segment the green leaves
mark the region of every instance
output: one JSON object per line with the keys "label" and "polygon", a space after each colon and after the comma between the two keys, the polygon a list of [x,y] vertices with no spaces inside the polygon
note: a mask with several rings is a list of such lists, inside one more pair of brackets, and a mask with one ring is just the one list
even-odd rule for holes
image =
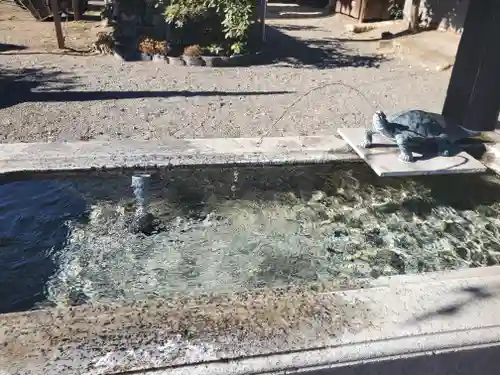
{"label": "green leaves", "polygon": [[233,39],[240,40],[245,37],[252,22],[251,17],[253,9],[251,4],[236,4],[232,1],[228,1],[226,0],[229,4],[226,5],[225,12],[224,11],[225,17],[222,23],[226,39]]}
{"label": "green leaves", "polygon": [[205,7],[204,3],[197,0],[173,0],[170,5],[166,7],[164,15],[167,23],[173,24],[177,27],[182,27],[187,20],[199,17],[205,13],[207,8]]}
{"label": "green leaves", "polygon": [[221,30],[233,53],[241,53],[245,45],[249,30],[253,22],[253,16],[255,8],[255,2],[251,0],[172,0],[169,6],[167,6],[164,13],[166,22],[172,24],[180,28],[189,20],[201,17],[207,16],[210,10],[214,10],[217,14],[222,15]]}
{"label": "green leaves", "polygon": [[208,46],[207,49],[209,52],[217,56],[218,56],[222,53],[223,49],[222,47],[216,44],[212,44]]}
{"label": "green leaves", "polygon": [[244,43],[240,42],[235,42],[237,43],[233,43],[230,47],[232,53],[233,52],[235,54],[241,54],[243,51],[245,46]]}

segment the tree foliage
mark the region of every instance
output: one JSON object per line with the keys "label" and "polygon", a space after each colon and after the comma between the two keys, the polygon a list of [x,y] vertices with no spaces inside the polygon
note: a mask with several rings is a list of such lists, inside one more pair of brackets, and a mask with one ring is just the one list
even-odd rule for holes
{"label": "tree foliage", "polygon": [[255,9],[255,2],[251,0],[172,0],[170,4],[166,7],[164,15],[167,22],[174,25],[179,28],[184,26],[187,22],[198,19],[207,17],[211,14],[216,14],[221,19],[220,26],[225,39],[228,42],[233,53],[240,53],[247,40],[249,31],[253,21],[253,17]]}

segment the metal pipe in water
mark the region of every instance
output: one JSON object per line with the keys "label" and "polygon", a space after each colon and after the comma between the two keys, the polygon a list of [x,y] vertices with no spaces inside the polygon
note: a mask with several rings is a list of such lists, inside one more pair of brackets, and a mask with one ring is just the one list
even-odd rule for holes
{"label": "metal pipe in water", "polygon": [[133,189],[136,201],[136,210],[130,226],[131,232],[138,233],[140,232],[148,235],[153,233],[155,230],[156,224],[155,226],[156,219],[152,214],[148,212],[149,208],[149,197],[150,179],[151,175],[147,174],[138,175],[132,176],[132,182],[131,186]]}
{"label": "metal pipe in water", "polygon": [[151,175],[147,174],[138,175],[132,176],[132,182],[131,186],[133,189],[136,200],[136,214],[137,216],[146,214],[148,209],[149,201],[149,193],[150,179]]}

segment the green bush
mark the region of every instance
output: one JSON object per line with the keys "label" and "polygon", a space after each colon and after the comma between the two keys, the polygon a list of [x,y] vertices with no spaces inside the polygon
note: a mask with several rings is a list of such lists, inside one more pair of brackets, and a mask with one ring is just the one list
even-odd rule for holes
{"label": "green bush", "polygon": [[[164,15],[167,23],[171,24],[178,28],[183,28],[187,22],[195,21],[215,15],[222,20],[220,23],[220,31],[223,36],[225,44],[234,53],[241,53],[244,49],[248,41],[248,36],[251,26],[254,21],[255,1],[249,0],[172,0],[170,4],[166,7]],[[211,43],[217,43],[217,40],[212,40]]]}

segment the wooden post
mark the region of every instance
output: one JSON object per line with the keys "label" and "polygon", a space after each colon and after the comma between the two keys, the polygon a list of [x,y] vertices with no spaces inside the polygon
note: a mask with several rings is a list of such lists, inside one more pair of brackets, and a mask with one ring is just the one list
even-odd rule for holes
{"label": "wooden post", "polygon": [[266,24],[267,4],[267,0],[261,0],[261,12],[260,17],[262,42],[265,43],[266,43]]}
{"label": "wooden post", "polygon": [[366,11],[366,10],[368,6],[368,1],[364,0],[361,0],[360,3],[361,3],[359,6],[359,12],[358,19],[359,23],[363,23],[365,19]]}
{"label": "wooden post", "polygon": [[59,49],[63,49],[65,48],[64,41],[64,35],[63,37],[61,22],[59,5],[58,0],[50,0],[51,8],[53,15],[54,23],[56,34],[58,47]]}
{"label": "wooden post", "polygon": [[500,51],[498,47],[498,39],[500,35],[500,2],[496,0],[485,0],[478,2],[474,1],[470,2],[459,47],[448,88],[442,114],[449,119],[470,129],[482,131],[494,130],[497,124],[500,107],[500,67]]}
{"label": "wooden post", "polygon": [[81,17],[80,16],[80,1],[78,0],[72,0],[72,7],[74,18],[72,18],[76,21],[79,21]]}
{"label": "wooden post", "polygon": [[411,10],[410,15],[410,20],[409,29],[413,31],[418,31],[419,25],[420,2],[420,0],[412,0]]}

